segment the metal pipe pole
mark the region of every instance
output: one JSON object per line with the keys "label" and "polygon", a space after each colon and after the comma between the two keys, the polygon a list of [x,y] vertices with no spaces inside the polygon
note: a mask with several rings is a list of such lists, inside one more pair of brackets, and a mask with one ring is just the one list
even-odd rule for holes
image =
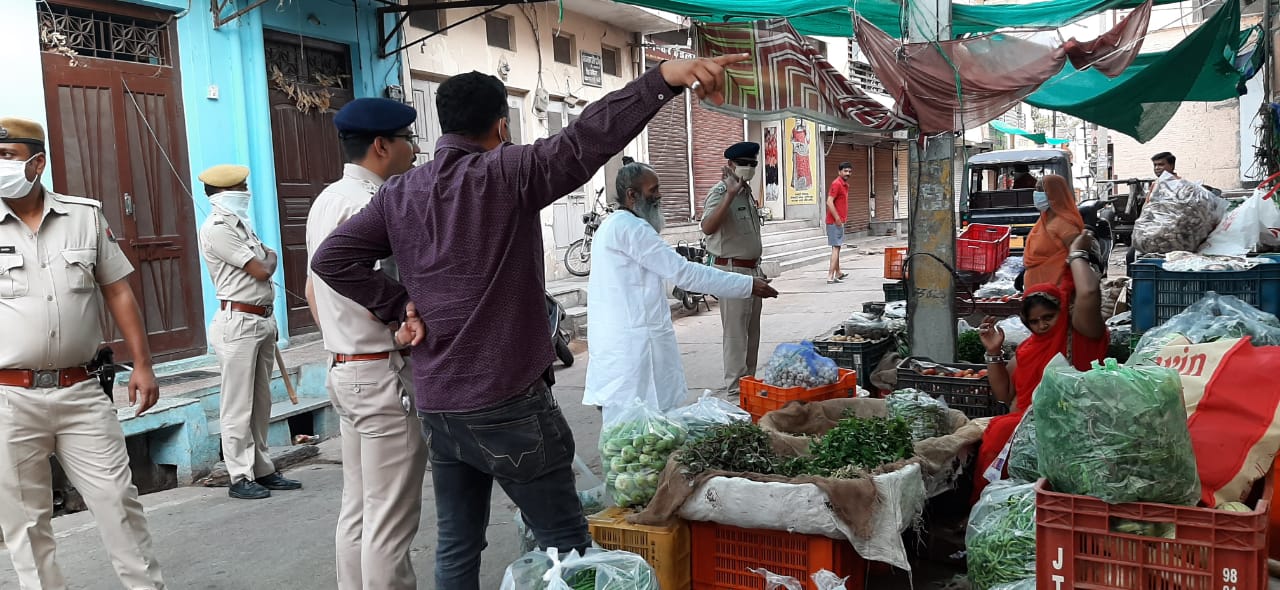
{"label": "metal pipe pole", "polygon": [[[910,211],[908,240],[909,266],[908,300],[909,336],[912,354],[950,363],[955,357],[956,323],[953,313],[955,290],[954,278],[947,266],[954,268],[956,225],[954,178],[955,138],[950,132],[926,138],[916,136],[910,141],[908,191]],[[951,0],[918,0],[905,3],[904,8],[912,11],[909,21],[908,40],[915,43],[949,39],[951,27]]]}

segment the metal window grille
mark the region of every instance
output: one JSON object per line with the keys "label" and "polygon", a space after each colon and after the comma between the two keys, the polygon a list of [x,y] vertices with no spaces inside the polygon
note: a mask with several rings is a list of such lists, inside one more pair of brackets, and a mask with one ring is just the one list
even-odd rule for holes
{"label": "metal window grille", "polygon": [[[58,33],[64,36],[66,47],[75,51],[79,56],[155,65],[170,65],[170,50],[168,43],[167,24],[125,16],[45,3],[39,11],[39,25],[45,33]],[[41,48],[46,51],[54,48],[47,46]]]}

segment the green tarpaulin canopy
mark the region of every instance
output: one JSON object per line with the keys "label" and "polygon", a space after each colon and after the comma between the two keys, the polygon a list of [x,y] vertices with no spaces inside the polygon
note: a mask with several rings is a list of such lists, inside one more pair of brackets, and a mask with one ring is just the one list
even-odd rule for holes
{"label": "green tarpaulin canopy", "polygon": [[1242,85],[1260,69],[1265,53],[1256,47],[1241,54],[1241,48],[1261,31],[1256,27],[1241,32],[1239,0],[1227,0],[1215,14],[1175,47],[1167,51],[1139,55],[1134,63],[1118,77],[1110,79],[1091,69],[1078,71],[1069,64],[1024,101],[1034,106],[1062,112],[1125,134],[1145,143],[1158,134],[1184,101],[1211,102],[1237,98],[1244,90]]}
{"label": "green tarpaulin canopy", "polygon": [[1018,135],[1029,139],[1040,145],[1061,145],[1069,143],[1070,139],[1052,138],[1047,138],[1044,133],[1035,133],[1005,124],[999,121],[990,121],[991,127],[997,131],[1012,135]]}
{"label": "green tarpaulin canopy", "polygon": [[[624,3],[657,9],[710,22],[721,22],[727,20],[753,20],[786,17],[797,31],[806,35],[853,37],[850,11],[855,11],[893,37],[902,37],[904,21],[900,2],[896,0],[619,0]],[[1027,4],[973,5],[955,4],[952,8],[952,26],[954,36],[988,33],[1005,28],[1057,28],[1112,9],[1134,8],[1142,4],[1142,0],[1044,0]],[[1156,4],[1173,4],[1180,0],[1156,0]]]}

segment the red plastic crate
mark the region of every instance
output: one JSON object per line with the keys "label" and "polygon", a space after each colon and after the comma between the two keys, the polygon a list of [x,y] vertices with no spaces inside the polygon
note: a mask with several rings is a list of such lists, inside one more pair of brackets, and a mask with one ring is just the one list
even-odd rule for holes
{"label": "red plastic crate", "polygon": [[816,535],[804,535],[764,529],[746,529],[709,522],[690,522],[693,550],[693,590],[763,590],[765,578],[749,572],[747,568],[764,568],[773,573],[796,578],[807,589],[815,589],[809,577],[821,569],[829,570],[841,577],[849,576],[846,586],[847,590],[863,590],[868,563],[857,553],[849,542]]}
{"label": "red plastic crate", "polygon": [[907,247],[892,247],[884,249],[884,264],[883,273],[885,279],[896,280],[904,279],[904,263],[907,253]]}
{"label": "red plastic crate", "polygon": [[956,240],[956,269],[962,271],[971,271],[981,273],[992,273],[998,270],[1010,253],[1010,227],[980,224],[970,224]]}
{"label": "red plastic crate", "polygon": [[752,376],[745,376],[740,379],[740,406],[752,416],[753,422],[757,422],[764,414],[778,409],[792,401],[802,401],[809,402],[857,396],[857,372],[846,369],[839,369],[840,380],[833,384],[814,388],[795,387],[789,388],[782,388],[768,385]]}
{"label": "red plastic crate", "polygon": [[[1212,509],[1147,503],[1108,504],[1096,498],[1053,492],[1045,479],[1036,485],[1037,588],[1107,590],[1267,590],[1267,532],[1271,486],[1252,512],[1231,512]],[[1172,538],[1121,533],[1111,530],[1119,520],[1146,523],[1167,523],[1173,526]]]}

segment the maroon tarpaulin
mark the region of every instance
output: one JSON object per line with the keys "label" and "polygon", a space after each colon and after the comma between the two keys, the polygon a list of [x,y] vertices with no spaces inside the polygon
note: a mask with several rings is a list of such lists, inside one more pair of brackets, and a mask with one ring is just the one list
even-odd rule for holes
{"label": "maroon tarpaulin", "polygon": [[1131,64],[1140,51],[1149,23],[1152,1],[1148,0],[1109,31],[1092,41],[1082,42],[1073,38],[1058,47],[1052,47],[1004,34],[994,34],[964,39],[925,43],[901,43],[858,15],[854,14],[854,26],[858,42],[879,78],[896,102],[895,109],[902,117],[916,122],[923,133],[930,134],[973,128],[995,119],[1059,72],[1068,60],[1078,69],[1092,67],[1109,77],[1115,77]]}

